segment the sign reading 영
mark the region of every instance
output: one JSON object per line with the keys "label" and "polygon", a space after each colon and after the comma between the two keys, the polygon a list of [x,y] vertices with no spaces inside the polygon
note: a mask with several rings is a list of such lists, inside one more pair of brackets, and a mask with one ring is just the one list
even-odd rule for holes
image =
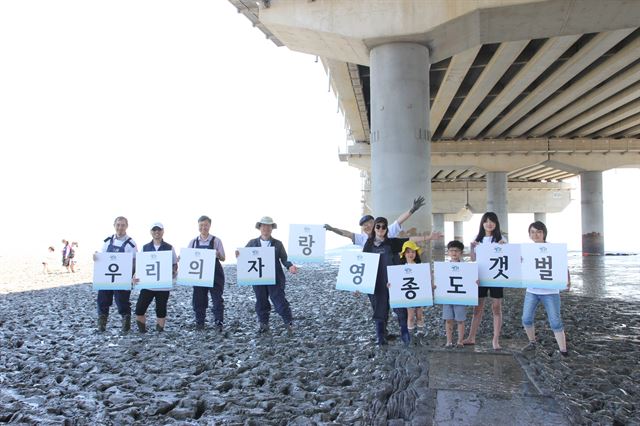
{"label": "sign reading \uc601", "polygon": [[346,252],[342,257],[337,280],[336,289],[369,294],[374,294],[379,258],[379,254],[375,253],[353,252]]}

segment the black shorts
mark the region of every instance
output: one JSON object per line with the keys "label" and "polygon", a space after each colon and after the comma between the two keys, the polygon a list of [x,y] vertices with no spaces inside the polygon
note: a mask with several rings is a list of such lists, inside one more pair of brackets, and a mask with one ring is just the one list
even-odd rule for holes
{"label": "black shorts", "polygon": [[485,298],[489,296],[490,297],[495,299],[499,299],[503,298],[503,288],[501,287],[484,287],[480,286],[482,287],[478,287],[478,297],[481,298]]}

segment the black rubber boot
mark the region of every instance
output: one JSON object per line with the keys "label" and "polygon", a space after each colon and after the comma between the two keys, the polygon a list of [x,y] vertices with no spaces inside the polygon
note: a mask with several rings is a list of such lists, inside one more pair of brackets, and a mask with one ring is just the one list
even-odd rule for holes
{"label": "black rubber boot", "polygon": [[407,325],[399,327],[401,328],[401,339],[405,346],[407,346],[409,345],[411,340],[410,333],[407,326],[405,326]]}
{"label": "black rubber boot", "polygon": [[156,331],[158,332],[162,332],[164,331],[164,327],[159,324],[156,324]]}
{"label": "black rubber boot", "polygon": [[136,324],[139,332],[142,333],[146,333],[146,324],[140,321],[136,320]]}
{"label": "black rubber boot", "polygon": [[377,344],[380,346],[387,345],[387,342],[385,336],[385,322],[383,321],[376,321],[376,326]]}
{"label": "black rubber boot", "polygon": [[105,332],[108,319],[108,315],[99,315],[98,322],[98,331],[101,332]]}
{"label": "black rubber boot", "polygon": [[122,331],[125,332],[125,333],[130,331],[131,325],[131,316],[129,315],[125,315],[122,319]]}

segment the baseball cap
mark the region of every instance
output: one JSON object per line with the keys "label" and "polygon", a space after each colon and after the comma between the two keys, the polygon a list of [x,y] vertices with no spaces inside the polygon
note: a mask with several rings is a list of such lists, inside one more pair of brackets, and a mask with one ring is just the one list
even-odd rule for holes
{"label": "baseball cap", "polygon": [[160,228],[162,231],[164,228],[164,227],[162,223],[158,222],[155,223],[154,222],[151,228],[152,231],[155,228]]}

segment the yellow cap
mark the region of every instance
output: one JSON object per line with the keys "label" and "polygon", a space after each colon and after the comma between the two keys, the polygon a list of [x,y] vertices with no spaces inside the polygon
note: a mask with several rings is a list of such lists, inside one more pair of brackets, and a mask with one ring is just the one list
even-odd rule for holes
{"label": "yellow cap", "polygon": [[414,241],[408,240],[410,241],[407,241],[403,244],[401,254],[400,252],[400,257],[404,257],[405,250],[407,249],[411,249],[415,251],[420,255],[422,251],[422,250]]}

